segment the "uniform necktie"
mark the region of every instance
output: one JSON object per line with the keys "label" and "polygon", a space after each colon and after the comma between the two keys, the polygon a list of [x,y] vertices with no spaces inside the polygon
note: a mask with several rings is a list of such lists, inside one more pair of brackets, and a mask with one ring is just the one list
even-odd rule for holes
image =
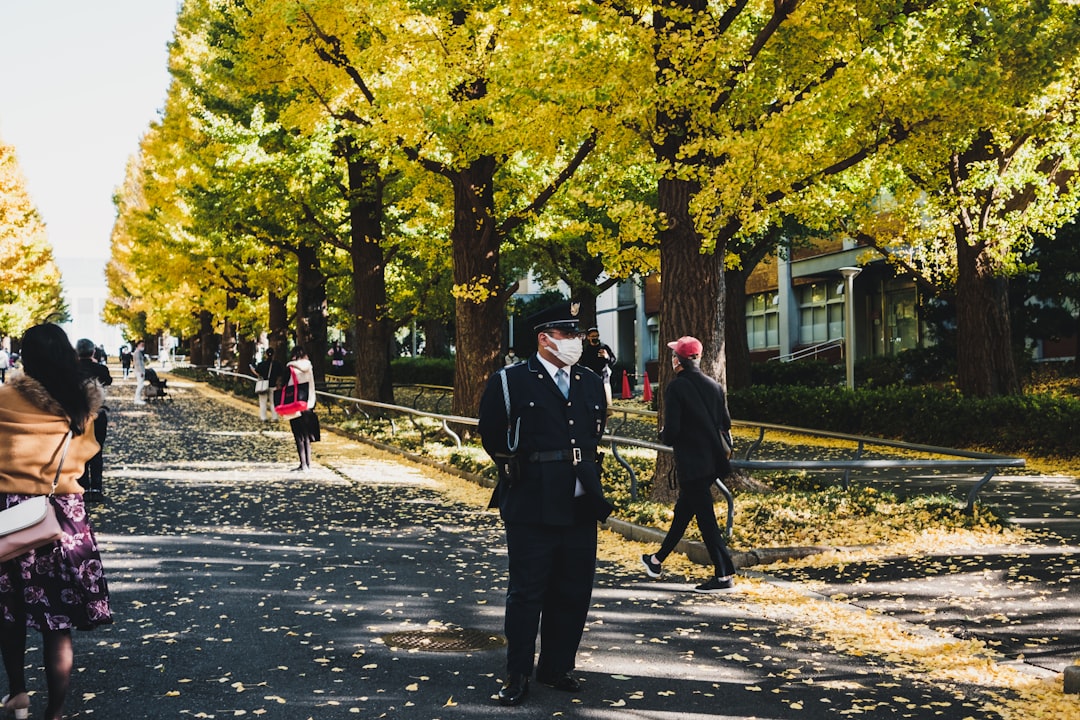
{"label": "uniform necktie", "polygon": [[557,385],[565,398],[568,398],[569,386],[569,380],[568,375],[565,369],[559,368],[555,375]]}

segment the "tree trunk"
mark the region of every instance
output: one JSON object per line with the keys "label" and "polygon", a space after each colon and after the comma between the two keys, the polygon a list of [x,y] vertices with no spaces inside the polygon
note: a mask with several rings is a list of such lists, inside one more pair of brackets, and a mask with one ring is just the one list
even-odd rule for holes
{"label": "tree trunk", "polygon": [[237,344],[238,355],[237,366],[237,372],[243,374],[250,373],[249,366],[254,364],[255,346],[255,338],[246,337],[239,340]]}
{"label": "tree trunk", "polygon": [[[661,275],[659,384],[662,389],[674,376],[666,344],[686,334],[699,338],[703,346],[701,365],[703,372],[725,383],[724,305],[725,301],[723,264],[724,245],[719,243],[713,255],[701,254],[701,241],[690,214],[689,205],[697,188],[693,182],[677,179],[660,179],[658,187],[658,204],[660,211],[668,220],[667,227],[660,232],[660,271]],[[652,500],[670,503],[675,493],[666,480],[674,470],[671,455],[659,454],[657,459],[656,480],[653,484]],[[659,399],[659,421],[662,427],[664,407],[662,393]]]}
{"label": "tree trunk", "polygon": [[746,282],[749,272],[744,269],[725,271],[725,307],[724,330],[726,341],[726,360],[727,382],[726,389],[729,391],[751,387],[751,363],[747,332],[745,311],[746,303]]}
{"label": "tree trunk", "polygon": [[[676,47],[700,24],[712,22],[706,15],[707,3],[700,0],[668,0],[653,5],[654,56],[658,89],[661,97],[656,115],[657,139],[653,148],[657,164],[663,171],[658,187],[658,210],[665,223],[659,234],[661,287],[659,339],[660,343],[658,421],[662,427],[664,407],[662,390],[674,376],[666,344],[684,335],[692,335],[703,343],[702,370],[725,384],[724,289],[723,261],[726,251],[726,239],[717,239],[713,255],[702,255],[700,238],[690,211],[690,204],[700,185],[683,174],[710,162],[704,157],[686,154],[685,148],[696,140],[691,109],[685,104],[686,99],[676,86],[687,77],[686,70],[673,61],[680,53],[669,52],[669,48]],[[660,453],[651,495],[654,501],[670,502],[676,493],[667,480],[674,475],[671,455]]]}
{"label": "tree trunk", "polygon": [[987,397],[1019,394],[1021,390],[1011,339],[1011,329],[1008,302],[1008,282],[1006,278],[997,276],[983,245],[979,243],[972,245],[962,227],[955,227],[958,269],[956,299],[957,311],[957,337],[958,387],[966,396]]}
{"label": "tree trunk", "polygon": [[352,265],[355,389],[357,398],[388,403],[393,403],[392,379],[390,372],[393,338],[392,328],[387,313],[387,296],[384,270],[385,264],[382,245],[382,181],[378,174],[378,165],[352,156],[347,159],[350,190],[350,253]]}
{"label": "tree trunk", "polygon": [[455,216],[451,233],[455,290],[456,345],[454,398],[452,412],[457,415],[475,417],[478,411],[480,398],[488,378],[496,367],[500,353],[501,335],[499,331],[505,320],[505,301],[501,294],[500,248],[501,238],[495,227],[494,216],[493,181],[496,164],[494,157],[484,156],[452,176]]}
{"label": "tree trunk", "polygon": [[198,357],[192,361],[197,366],[206,367],[213,364],[216,348],[212,314],[206,310],[201,310],[199,314],[198,352],[192,354]]}
{"label": "tree trunk", "polygon": [[421,355],[425,357],[442,358],[450,357],[449,349],[450,345],[448,329],[444,321],[430,317],[422,322],[424,345]]}
{"label": "tree trunk", "polygon": [[238,300],[235,295],[228,294],[226,298],[226,317],[224,318],[220,352],[220,366],[237,369],[237,341],[234,317],[238,304]]}
{"label": "tree trunk", "polygon": [[289,335],[288,328],[288,312],[286,299],[272,291],[268,296],[268,344],[274,351],[276,359],[282,362],[287,361]]}
{"label": "tree trunk", "polygon": [[301,243],[296,249],[298,270],[297,297],[297,342],[306,352],[312,364],[315,381],[319,384],[324,383],[328,348],[326,320],[327,297],[326,292],[326,283],[316,250],[312,247]]}

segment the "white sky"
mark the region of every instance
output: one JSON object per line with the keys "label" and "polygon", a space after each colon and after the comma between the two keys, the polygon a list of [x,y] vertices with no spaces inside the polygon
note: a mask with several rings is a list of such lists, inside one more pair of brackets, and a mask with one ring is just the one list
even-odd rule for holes
{"label": "white sky", "polygon": [[[123,180],[128,158],[137,152],[139,140],[163,106],[168,83],[167,44],[172,37],[179,0],[0,0],[0,140],[14,147],[32,199],[47,226],[48,235],[65,276],[65,285],[70,287],[69,272],[75,267],[82,271],[98,265],[97,277],[105,284],[101,271],[109,253],[109,240],[115,214],[111,196]],[[73,266],[74,257],[83,261]]]}

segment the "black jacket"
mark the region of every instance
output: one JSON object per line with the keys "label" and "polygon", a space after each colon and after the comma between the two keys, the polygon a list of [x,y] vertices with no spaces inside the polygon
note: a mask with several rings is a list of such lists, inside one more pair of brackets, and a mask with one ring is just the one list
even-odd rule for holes
{"label": "black jacket", "polygon": [[106,365],[100,364],[91,358],[81,357],[78,360],[78,367],[81,378],[85,380],[96,380],[103,386],[107,386],[111,385],[113,381],[110,373]]}
{"label": "black jacket", "polygon": [[[517,466],[517,477],[501,479],[492,496],[491,507],[499,507],[503,521],[559,525],[574,523],[574,504],[575,480],[580,480],[594,516],[600,521],[604,521],[613,509],[603,495],[597,450],[606,422],[606,399],[601,380],[594,372],[577,365],[571,366],[570,398],[564,398],[538,357],[533,356],[529,361],[500,370],[489,379],[481,400],[479,412],[479,431],[484,448],[496,462],[504,464],[510,452],[507,434],[508,420],[500,374],[505,373],[510,395],[510,425],[516,428],[520,418],[517,450],[514,456]],[[561,452],[566,459],[538,459],[536,453],[543,453],[547,457]],[[574,447],[580,449],[582,460],[576,464],[571,460]]]}
{"label": "black jacket", "polygon": [[717,382],[703,373],[698,367],[685,366],[664,390],[664,425],[661,432],[662,440],[673,447],[679,483],[710,483],[717,478],[723,478],[731,473],[731,464],[721,444],[719,433],[723,432],[730,439],[731,422],[723,390]]}
{"label": "black jacket", "polygon": [[278,387],[279,380],[283,381],[289,377],[289,373],[281,362],[274,360],[264,359],[253,367],[257,376],[262,379],[267,379],[271,388]]}
{"label": "black jacket", "polygon": [[[598,375],[602,376],[605,369],[614,366],[616,360],[616,356],[608,345],[602,343],[598,345],[594,346],[587,342],[584,346],[582,357],[578,363],[592,370]],[[607,358],[602,358],[598,355],[600,350],[604,350],[607,354]]]}

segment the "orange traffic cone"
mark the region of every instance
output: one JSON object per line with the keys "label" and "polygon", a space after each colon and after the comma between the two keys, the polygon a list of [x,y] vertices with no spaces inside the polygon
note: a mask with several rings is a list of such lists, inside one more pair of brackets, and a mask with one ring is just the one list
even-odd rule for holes
{"label": "orange traffic cone", "polygon": [[632,399],[628,375],[626,369],[624,372],[622,382],[622,386],[621,399]]}
{"label": "orange traffic cone", "polygon": [[653,394],[651,385],[647,371],[644,373],[643,388],[643,394],[642,399],[646,402],[651,402],[653,398]]}

